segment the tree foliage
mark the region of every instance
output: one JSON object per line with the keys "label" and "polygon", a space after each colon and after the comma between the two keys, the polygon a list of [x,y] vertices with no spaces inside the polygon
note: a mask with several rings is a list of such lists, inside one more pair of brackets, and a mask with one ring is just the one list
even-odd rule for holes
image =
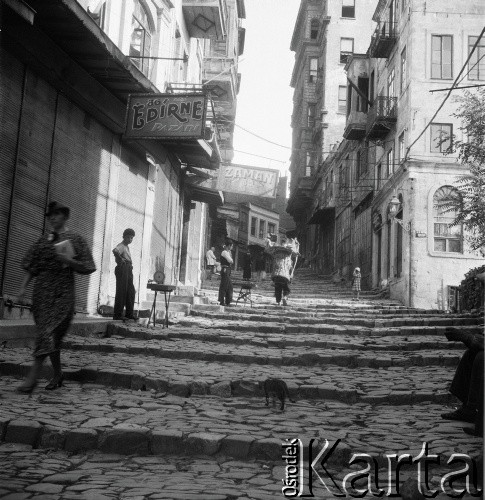
{"label": "tree foliage", "polygon": [[460,193],[459,197],[450,197],[447,201],[447,208],[451,211],[456,211],[457,215],[452,225],[463,224],[467,231],[466,238],[472,249],[476,250],[485,247],[485,88],[480,88],[474,92],[466,91],[462,96],[455,98],[459,104],[458,110],[452,115],[462,120],[460,129],[463,133],[464,140],[454,139],[453,149],[458,152],[458,159],[468,171],[456,180],[456,187]]}

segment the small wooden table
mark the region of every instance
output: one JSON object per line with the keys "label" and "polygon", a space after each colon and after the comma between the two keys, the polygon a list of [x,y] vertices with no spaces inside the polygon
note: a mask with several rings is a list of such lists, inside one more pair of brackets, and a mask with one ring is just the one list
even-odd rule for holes
{"label": "small wooden table", "polygon": [[[167,285],[155,283],[148,283],[147,288],[155,292],[154,300],[152,306],[148,320],[148,325],[150,325],[150,320],[153,312],[153,326],[156,326],[156,306],[157,294],[159,291],[164,293],[165,307],[165,318],[162,324],[168,329],[169,323],[168,315],[170,302],[171,293],[175,290],[176,286],[172,285]],[[168,292],[168,297],[166,296]]]}
{"label": "small wooden table", "polygon": [[239,295],[236,301],[236,307],[240,300],[244,302],[244,306],[248,300],[253,308],[253,303],[251,295],[251,291],[255,284],[254,282],[243,280],[245,281],[237,281],[233,282],[233,287],[240,287]]}

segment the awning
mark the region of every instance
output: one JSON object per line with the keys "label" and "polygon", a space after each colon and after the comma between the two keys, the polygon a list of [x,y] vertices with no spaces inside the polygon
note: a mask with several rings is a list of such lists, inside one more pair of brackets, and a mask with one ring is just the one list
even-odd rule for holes
{"label": "awning", "polygon": [[308,221],[307,224],[321,224],[328,220],[335,218],[335,207],[326,207],[324,208],[318,208],[313,214]]}
{"label": "awning", "polygon": [[169,150],[177,155],[177,156],[182,163],[190,166],[212,170],[218,169],[221,161],[221,157],[217,141],[214,137],[210,142],[202,139],[193,139],[181,140],[170,142],[162,141],[164,146]]}
{"label": "awning", "polygon": [[224,204],[224,197],[222,192],[215,189],[195,185],[190,186],[190,200],[206,203],[210,205],[221,206]]}

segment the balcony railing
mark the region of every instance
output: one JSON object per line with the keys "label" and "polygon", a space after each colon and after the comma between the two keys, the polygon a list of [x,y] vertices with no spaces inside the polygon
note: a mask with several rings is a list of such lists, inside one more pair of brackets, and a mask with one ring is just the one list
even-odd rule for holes
{"label": "balcony railing", "polygon": [[382,139],[387,135],[393,123],[395,123],[397,119],[397,97],[392,97],[378,96],[374,101],[372,106],[369,109],[367,117],[367,137],[370,139]]}
{"label": "balcony railing", "polygon": [[203,60],[203,71],[202,78],[203,82],[208,82],[212,87],[211,92],[216,100],[232,102],[236,99],[239,84],[238,75],[235,68],[235,60],[232,58],[205,56]]}
{"label": "balcony railing", "polygon": [[367,118],[367,113],[361,112],[363,111],[352,110],[349,114],[347,118],[346,125],[343,135],[345,139],[352,140],[357,140],[361,139],[365,136],[366,132]]}
{"label": "balcony railing", "polygon": [[369,56],[373,58],[388,58],[397,39],[397,22],[380,21],[372,37],[369,49]]}

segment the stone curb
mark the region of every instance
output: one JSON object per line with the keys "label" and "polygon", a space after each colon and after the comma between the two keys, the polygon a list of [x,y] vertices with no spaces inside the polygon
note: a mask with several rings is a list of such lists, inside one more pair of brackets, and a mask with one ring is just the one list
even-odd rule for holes
{"label": "stone curb", "polygon": [[119,424],[109,428],[75,428],[70,430],[42,424],[35,420],[17,419],[4,422],[1,442],[31,445],[34,448],[46,448],[76,453],[92,450],[99,450],[107,454],[135,455],[139,456],[156,455],[186,455],[209,456],[220,454],[242,460],[252,458],[270,461],[282,460],[282,441],[275,438],[256,439],[246,435],[238,434],[229,435],[208,433],[184,433],[176,430],[152,429],[134,424]]}
{"label": "stone curb", "polygon": [[[353,348],[353,353],[313,353],[303,352],[293,355],[288,355],[281,357],[278,352],[273,356],[260,356],[248,354],[241,354],[221,353],[175,348],[170,350],[165,347],[119,346],[112,344],[93,344],[77,343],[72,340],[64,341],[64,348],[74,351],[81,351],[105,353],[115,353],[131,355],[148,355],[160,358],[217,362],[228,362],[246,364],[281,366],[294,366],[333,365],[348,368],[368,367],[377,369],[381,368],[411,366],[457,366],[462,353],[462,344],[455,342],[452,353],[442,348],[443,352],[431,355],[418,353],[405,357],[397,358],[399,351],[395,352],[396,358],[385,355],[383,350],[381,357],[376,356],[373,349],[363,350],[368,355],[362,355]],[[269,349],[279,346],[280,342],[275,341],[273,345],[265,346]],[[309,342],[307,346],[313,346]]]}
{"label": "stone curb", "polygon": [[343,319],[341,314],[339,318],[323,317],[295,316],[285,310],[284,315],[268,314],[264,315],[244,312],[232,313],[232,311],[221,314],[203,311],[192,311],[190,316],[207,318],[215,320],[234,321],[246,320],[267,323],[272,323],[276,322],[289,324],[308,325],[317,325],[323,323],[330,325],[344,325],[359,326],[369,328],[377,327],[382,328],[386,327],[388,328],[409,326],[424,327],[440,326],[444,327],[449,326],[480,326],[484,319],[476,318],[456,318],[452,317],[448,318],[424,318],[420,317],[401,319],[374,319],[356,318],[352,316]]}
{"label": "stone curb", "polygon": [[[249,337],[222,335],[219,329],[214,333],[202,328],[195,332],[191,329],[186,331],[165,330],[164,333],[132,328],[125,326],[110,324],[105,335],[137,340],[188,340],[206,342],[212,342],[224,345],[251,345],[262,346],[262,340],[258,337]],[[366,351],[398,351],[405,352],[423,349],[443,350],[448,351],[456,349],[463,350],[463,344],[459,342],[454,342],[438,339],[434,341],[409,341],[405,344],[395,344],[391,345],[385,344],[379,345],[376,339],[368,336],[369,332],[363,330],[359,330],[360,335],[366,334],[365,344],[359,342],[358,347],[359,352]],[[292,347],[308,347],[326,349],[356,350],[356,346],[343,341],[303,339],[300,335],[297,339],[287,338],[289,339],[270,338],[265,341],[268,348],[273,347],[287,348]],[[435,333],[433,328],[433,337],[439,337]]]}
{"label": "stone curb", "polygon": [[[143,373],[130,372],[122,373],[114,369],[101,369],[94,367],[87,366],[78,370],[72,369],[64,369],[65,379],[82,383],[93,383],[115,388],[119,388],[135,390],[153,390],[183,397],[189,397],[193,395],[227,397],[236,397],[253,396],[262,397],[264,393],[257,383],[252,380],[234,380],[215,383],[207,382],[201,379],[188,382],[180,382],[163,379],[146,377]],[[304,385],[288,384],[291,396],[299,399],[322,400],[334,400],[349,404],[360,403],[372,403],[400,405],[406,405],[428,401],[434,403],[446,404],[454,400],[449,392],[424,393],[411,391],[393,391],[380,395],[374,395],[372,391],[368,394],[356,389],[343,389],[330,385]],[[26,363],[0,362],[0,375],[23,376],[27,374],[30,365]],[[44,367],[43,375],[48,376],[50,372],[49,367]],[[0,437],[4,430],[0,420]]]}

